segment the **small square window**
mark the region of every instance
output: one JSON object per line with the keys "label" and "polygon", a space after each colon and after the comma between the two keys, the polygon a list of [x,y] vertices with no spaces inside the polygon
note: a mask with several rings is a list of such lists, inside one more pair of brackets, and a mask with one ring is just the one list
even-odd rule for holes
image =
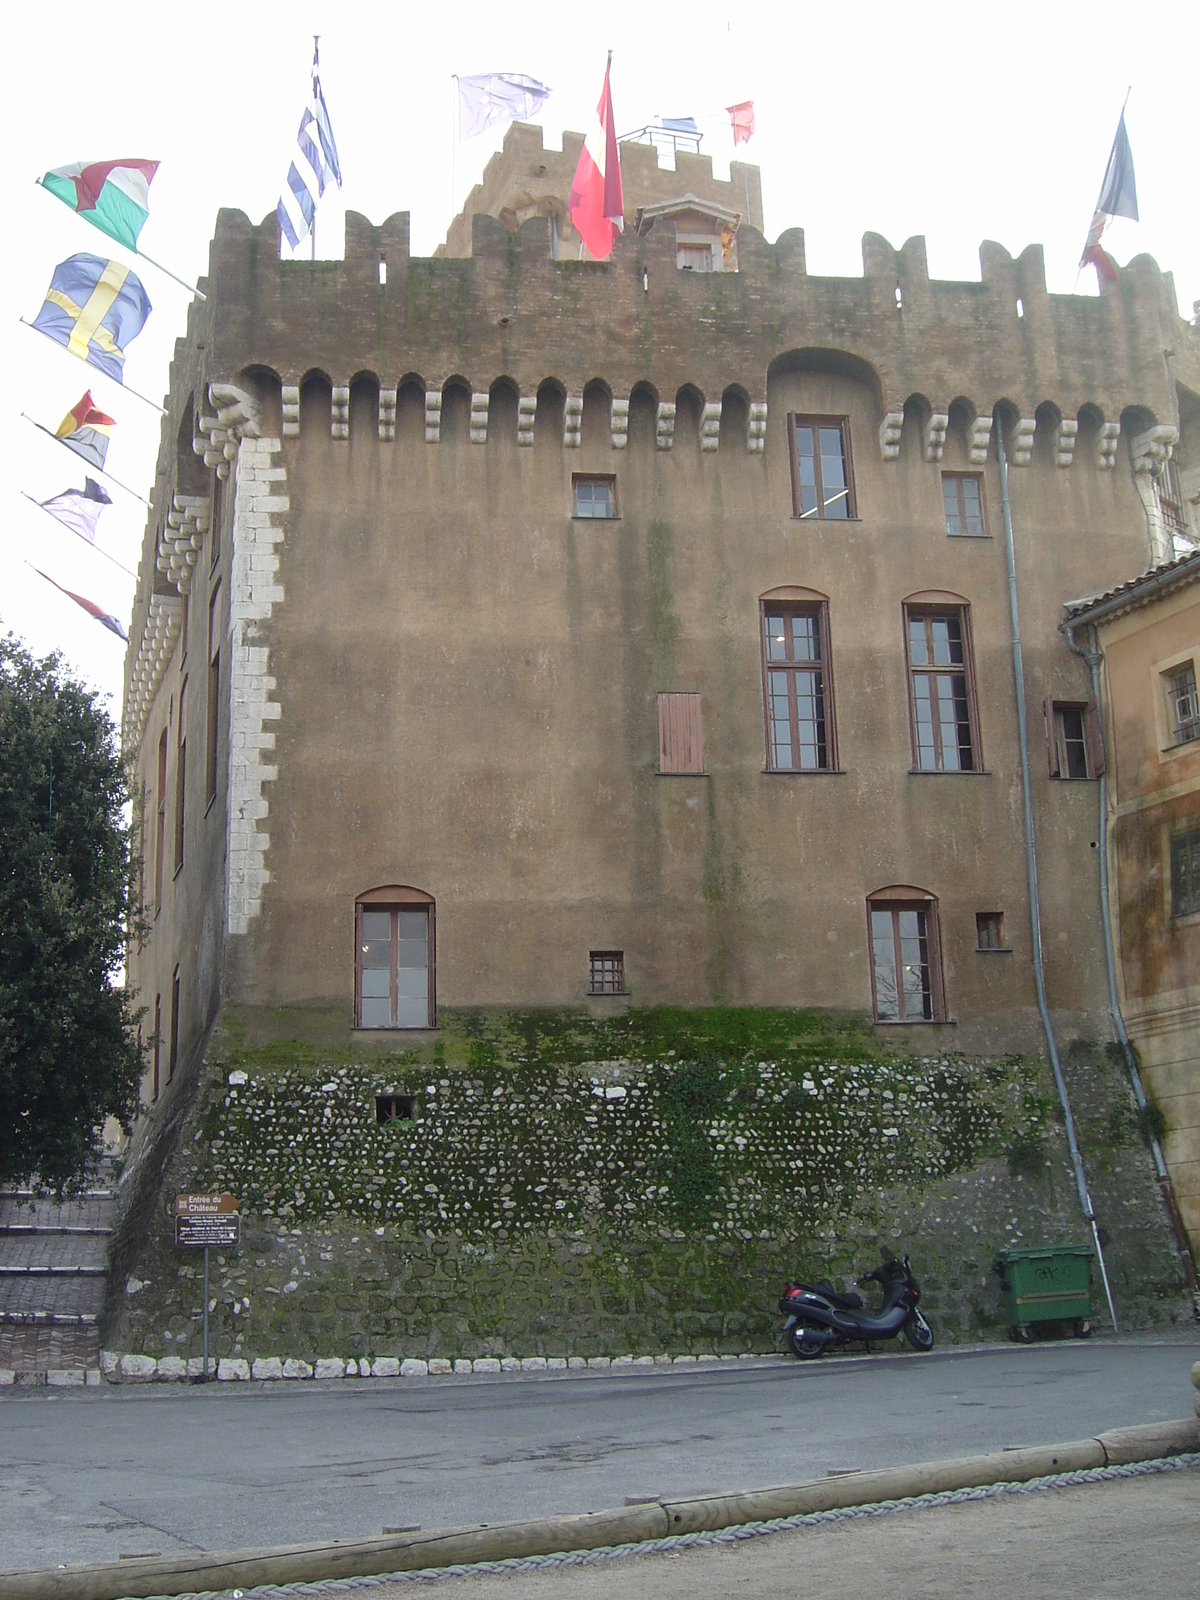
{"label": "small square window", "polygon": [[573,515],[578,518],[597,519],[611,519],[617,516],[614,477],[586,477],[573,474]]}
{"label": "small square window", "polygon": [[596,995],[617,995],[626,993],[624,973],[623,950],[592,950],[590,954],[590,974],[589,993]]}
{"label": "small square window", "polygon": [[377,1124],[385,1124],[397,1121],[413,1121],[414,1098],[410,1095],[389,1092],[375,1096]]}
{"label": "small square window", "polygon": [[982,476],[978,474],[943,473],[942,481],[945,516],[947,533],[953,536],[982,537],[987,535],[983,504]]}
{"label": "small square window", "polygon": [[1004,937],[1004,918],[1001,912],[980,912],[976,914],[977,936],[977,947],[979,951],[1001,951],[1007,948]]}
{"label": "small square window", "polygon": [[1198,698],[1195,662],[1188,661],[1162,675],[1168,718],[1168,732],[1172,745],[1183,744],[1200,739],[1200,698]]}
{"label": "small square window", "polygon": [[1173,837],[1170,842],[1171,912],[1173,919],[1200,914],[1200,826]]}

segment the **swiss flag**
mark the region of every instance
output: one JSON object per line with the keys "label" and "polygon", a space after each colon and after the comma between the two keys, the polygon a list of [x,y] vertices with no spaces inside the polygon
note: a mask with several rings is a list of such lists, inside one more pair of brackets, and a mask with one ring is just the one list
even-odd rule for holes
{"label": "swiss flag", "polygon": [[569,196],[568,209],[570,219],[593,258],[603,260],[611,253],[615,232],[622,229],[624,209],[617,136],[615,130],[610,83],[611,57],[610,51],[597,113],[597,124],[589,133],[582,150]]}

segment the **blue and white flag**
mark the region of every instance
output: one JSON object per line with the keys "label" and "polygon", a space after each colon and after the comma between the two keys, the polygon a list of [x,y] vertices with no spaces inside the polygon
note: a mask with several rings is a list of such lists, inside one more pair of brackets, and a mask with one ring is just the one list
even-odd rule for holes
{"label": "blue and white flag", "polygon": [[457,78],[459,103],[459,141],[474,137],[496,123],[528,118],[541,107],[552,91],[536,80],[522,74],[492,73]]}
{"label": "blue and white flag", "polygon": [[314,225],[317,202],[323,196],[327,182],[331,177],[341,188],[342,178],[336,145],[318,74],[318,51],[314,48],[311,101],[304,111],[297,137],[297,153],[290,166],[286,185],[277,207],[277,214],[282,233],[294,251]]}

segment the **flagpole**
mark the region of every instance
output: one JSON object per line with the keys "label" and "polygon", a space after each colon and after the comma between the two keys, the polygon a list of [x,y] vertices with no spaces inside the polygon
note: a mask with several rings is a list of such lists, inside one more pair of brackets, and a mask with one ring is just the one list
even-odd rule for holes
{"label": "flagpole", "polygon": [[96,544],[74,529],[69,528],[50,512],[46,508],[43,504],[25,492],[21,491],[23,497],[39,508],[59,526],[67,529],[72,532],[91,548],[128,575],[135,578],[137,574],[126,567]]}
{"label": "flagpole", "polygon": [[[147,397],[131,387],[126,385],[121,380],[115,379],[111,380],[117,382],[124,392],[140,400],[151,408],[157,411],[161,415],[166,415],[165,408]],[[28,328],[41,334],[46,337],[60,349],[69,354],[70,351],[56,339],[23,317],[18,320]],[[79,359],[87,361],[83,356],[76,359]],[[103,368],[97,368],[96,370],[103,372]],[[111,377],[110,373],[104,375]]]}
{"label": "flagpole", "polygon": [[68,449],[75,459],[83,461],[101,476],[148,507],[150,503],[147,499],[111,475],[105,468],[89,463],[63,439],[22,411],[21,416],[37,429],[45,434],[57,443]]}
{"label": "flagpole", "polygon": [[[33,570],[40,576],[68,598],[72,598],[76,604],[80,604],[80,599],[57,583],[26,559],[25,564]],[[121,640],[128,646],[129,642],[127,633],[118,633],[113,629],[109,627],[108,621],[97,616],[86,605],[81,608],[87,610],[94,620],[100,621],[108,630]],[[111,616],[111,614],[105,614],[105,618]],[[112,620],[120,622],[114,616]],[[89,602],[93,604],[96,602]]]}
{"label": "flagpole", "polygon": [[[314,56],[312,68],[312,98],[315,108],[317,100],[318,70],[319,62],[319,35],[314,35]],[[311,244],[311,259],[315,264],[316,254],[316,233],[317,207],[314,202],[313,217],[310,230]],[[321,161],[324,167],[324,156]]]}

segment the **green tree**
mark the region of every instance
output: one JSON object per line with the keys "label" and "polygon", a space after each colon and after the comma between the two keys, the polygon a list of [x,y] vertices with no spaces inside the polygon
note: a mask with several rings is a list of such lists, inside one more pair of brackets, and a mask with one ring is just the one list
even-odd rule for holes
{"label": "green tree", "polygon": [[0,1184],[37,1179],[60,1190],[84,1178],[100,1153],[100,1131],[107,1115],[128,1127],[137,1107],[141,1065],[134,1035],[137,1019],[123,988],[115,986],[131,911],[130,830],[124,823],[128,787],[113,723],[95,693],[70,677],[58,655],[37,662],[11,635],[0,639]]}

